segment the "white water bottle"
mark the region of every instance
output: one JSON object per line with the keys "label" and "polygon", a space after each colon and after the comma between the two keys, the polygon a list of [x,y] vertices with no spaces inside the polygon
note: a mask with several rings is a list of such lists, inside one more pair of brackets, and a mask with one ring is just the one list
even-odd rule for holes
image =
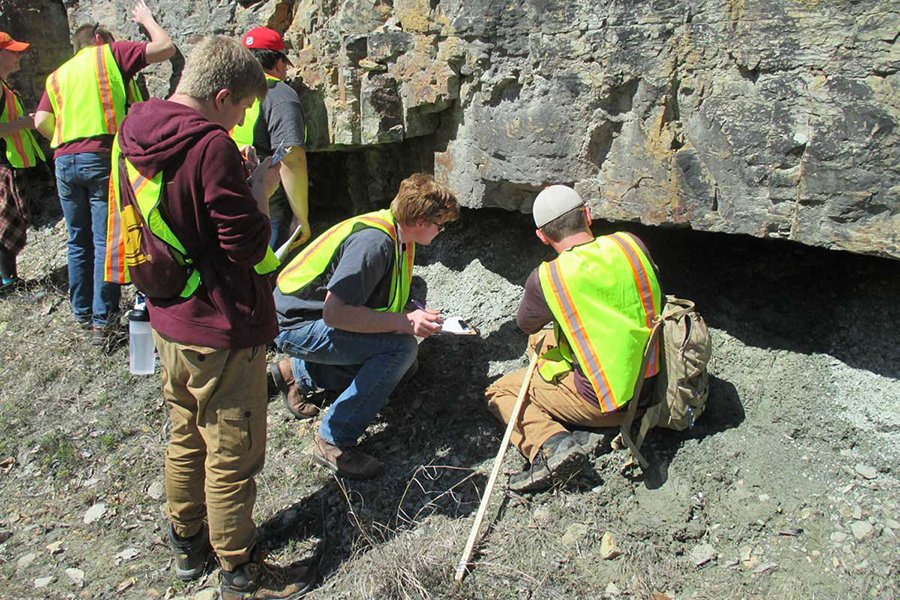
{"label": "white water bottle", "polygon": [[155,367],[155,350],[148,313],[143,296],[139,294],[132,309],[129,313],[129,368],[132,375],[153,375]]}

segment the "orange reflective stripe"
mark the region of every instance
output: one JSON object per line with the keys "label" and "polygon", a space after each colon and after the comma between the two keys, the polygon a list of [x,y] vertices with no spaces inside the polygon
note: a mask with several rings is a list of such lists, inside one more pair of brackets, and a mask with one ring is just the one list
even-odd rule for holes
{"label": "orange reflective stripe", "polygon": [[412,243],[404,243],[406,255],[407,269],[407,280],[411,282],[413,269],[414,258],[412,250]]}
{"label": "orange reflective stripe", "polygon": [[553,261],[546,265],[549,269],[552,291],[558,303],[563,309],[563,317],[566,321],[565,331],[571,331],[576,340],[568,340],[574,342],[580,352],[579,360],[583,359],[582,367],[598,396],[598,401],[602,405],[604,412],[611,412],[617,409],[612,389],[598,358],[585,337],[585,327],[575,308],[571,295],[561,278],[557,261]]}
{"label": "orange reflective stripe", "polygon": [[115,118],[115,111],[113,103],[112,94],[109,78],[108,67],[104,50],[104,46],[97,46],[96,53],[96,63],[98,74],[98,83],[101,101],[103,106],[104,118],[106,124],[107,132],[111,134],[116,133],[117,129]]}
{"label": "orange reflective stripe", "polygon": [[110,189],[108,195],[109,200],[107,229],[108,227],[107,243],[109,246],[109,240],[115,241],[115,250],[106,252],[108,260],[105,261],[105,265],[104,280],[110,282],[125,283],[123,263],[119,259],[124,256],[124,237],[121,233],[121,220],[119,212],[118,199],[113,186],[113,178],[110,176],[109,183]]}
{"label": "orange reflective stripe", "polygon": [[[652,329],[655,316],[653,292],[647,273],[637,254],[640,249],[634,247],[635,243],[628,234],[619,232],[608,236],[624,253],[630,265],[645,313],[645,323],[648,328]],[[656,356],[658,344],[654,344],[647,367],[646,376],[650,376],[656,372]]]}
{"label": "orange reflective stripe", "polygon": [[291,273],[299,268],[303,263],[306,257],[310,255],[320,247],[331,237],[336,234],[340,228],[341,222],[333,227],[320,237],[316,241],[301,252],[296,258],[292,260],[292,265],[281,272],[278,277],[278,281],[280,281]]}
{"label": "orange reflective stripe", "polygon": [[361,217],[360,221],[364,222],[368,222],[381,225],[388,230],[388,233],[392,239],[396,241],[398,236],[396,229],[394,225],[388,221],[377,217]]}
{"label": "orange reflective stripe", "polygon": [[54,136],[56,139],[60,139],[62,135],[62,104],[63,102],[61,90],[59,86],[57,72],[51,73],[50,81],[54,96],[56,100],[55,110],[57,114],[55,116],[55,132]]}
{"label": "orange reflective stripe", "polygon": [[[11,89],[4,85],[4,95],[6,100],[7,110],[7,114],[10,122],[18,119],[19,115],[16,107],[15,96]],[[22,138],[21,132],[17,132],[8,137],[13,141],[16,152],[21,158],[24,166],[28,167],[32,165],[26,155]]]}
{"label": "orange reflective stripe", "polygon": [[140,192],[151,180],[138,173],[134,180],[130,182],[136,197]]}

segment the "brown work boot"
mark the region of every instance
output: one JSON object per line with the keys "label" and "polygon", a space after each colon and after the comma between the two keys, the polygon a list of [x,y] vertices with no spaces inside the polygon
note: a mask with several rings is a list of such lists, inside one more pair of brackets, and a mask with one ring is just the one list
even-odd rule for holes
{"label": "brown work boot", "polygon": [[352,479],[371,479],[380,475],[383,470],[383,464],[372,456],[355,448],[342,448],[329,443],[316,434],[314,444],[313,457],[316,462],[340,476]]}
{"label": "brown work boot", "polygon": [[306,393],[300,392],[294,379],[291,366],[291,359],[283,359],[276,362],[270,363],[268,367],[269,375],[283,398],[284,405],[291,414],[298,419],[303,420],[315,418],[319,412],[319,407],[311,401],[316,396],[321,394],[317,391]]}
{"label": "brown work boot", "polygon": [[239,566],[233,571],[227,571],[223,568],[220,573],[220,591],[222,600],[246,600],[269,599],[294,600],[301,598],[314,587],[316,579],[313,570],[306,566],[294,566],[282,567],[265,562],[261,554],[249,562]]}

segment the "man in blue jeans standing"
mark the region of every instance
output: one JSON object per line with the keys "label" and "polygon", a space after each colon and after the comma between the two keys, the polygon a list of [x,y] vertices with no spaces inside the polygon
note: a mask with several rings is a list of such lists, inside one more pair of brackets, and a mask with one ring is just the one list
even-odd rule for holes
{"label": "man in blue jeans standing", "polygon": [[35,115],[36,128],[50,140],[54,151],[58,193],[68,232],[67,246],[69,293],[76,322],[86,329],[93,329],[92,343],[103,347],[118,320],[120,287],[103,279],[107,228],[110,155],[113,139],[129,105],[140,100],[133,78],[146,65],[170,59],[176,50],[167,33],[158,25],[144,0],[138,0],[132,11],[133,20],[147,31],[151,42],[116,42],[109,31],[98,25],[82,25],[74,34],[75,56],[51,74]]}
{"label": "man in blue jeans standing", "polygon": [[298,418],[314,418],[319,408],[309,400],[318,389],[332,390],[340,394],[323,416],[312,453],[316,462],[341,476],[359,479],[373,478],[382,472],[382,463],[356,447],[358,441],[399,382],[414,369],[417,352],[416,336],[425,338],[441,329],[442,320],[438,312],[420,308],[406,312],[416,244],[429,245],[447,223],[459,217],[459,204],[451,191],[426,174],[415,174],[404,180],[390,208],[354,217],[338,224],[318,237],[284,267],[278,278],[275,300],[280,332],[275,341],[280,349],[293,357],[270,365],[269,372],[282,393],[288,410]]}

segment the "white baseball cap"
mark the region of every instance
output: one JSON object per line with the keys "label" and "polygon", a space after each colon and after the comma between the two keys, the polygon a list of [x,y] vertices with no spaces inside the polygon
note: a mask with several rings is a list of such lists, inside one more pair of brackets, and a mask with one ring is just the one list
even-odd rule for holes
{"label": "white baseball cap", "polygon": [[552,185],[541,191],[536,198],[533,205],[533,216],[536,227],[541,228],[551,221],[574,209],[584,205],[584,201],[576,191],[570,187],[563,185]]}

